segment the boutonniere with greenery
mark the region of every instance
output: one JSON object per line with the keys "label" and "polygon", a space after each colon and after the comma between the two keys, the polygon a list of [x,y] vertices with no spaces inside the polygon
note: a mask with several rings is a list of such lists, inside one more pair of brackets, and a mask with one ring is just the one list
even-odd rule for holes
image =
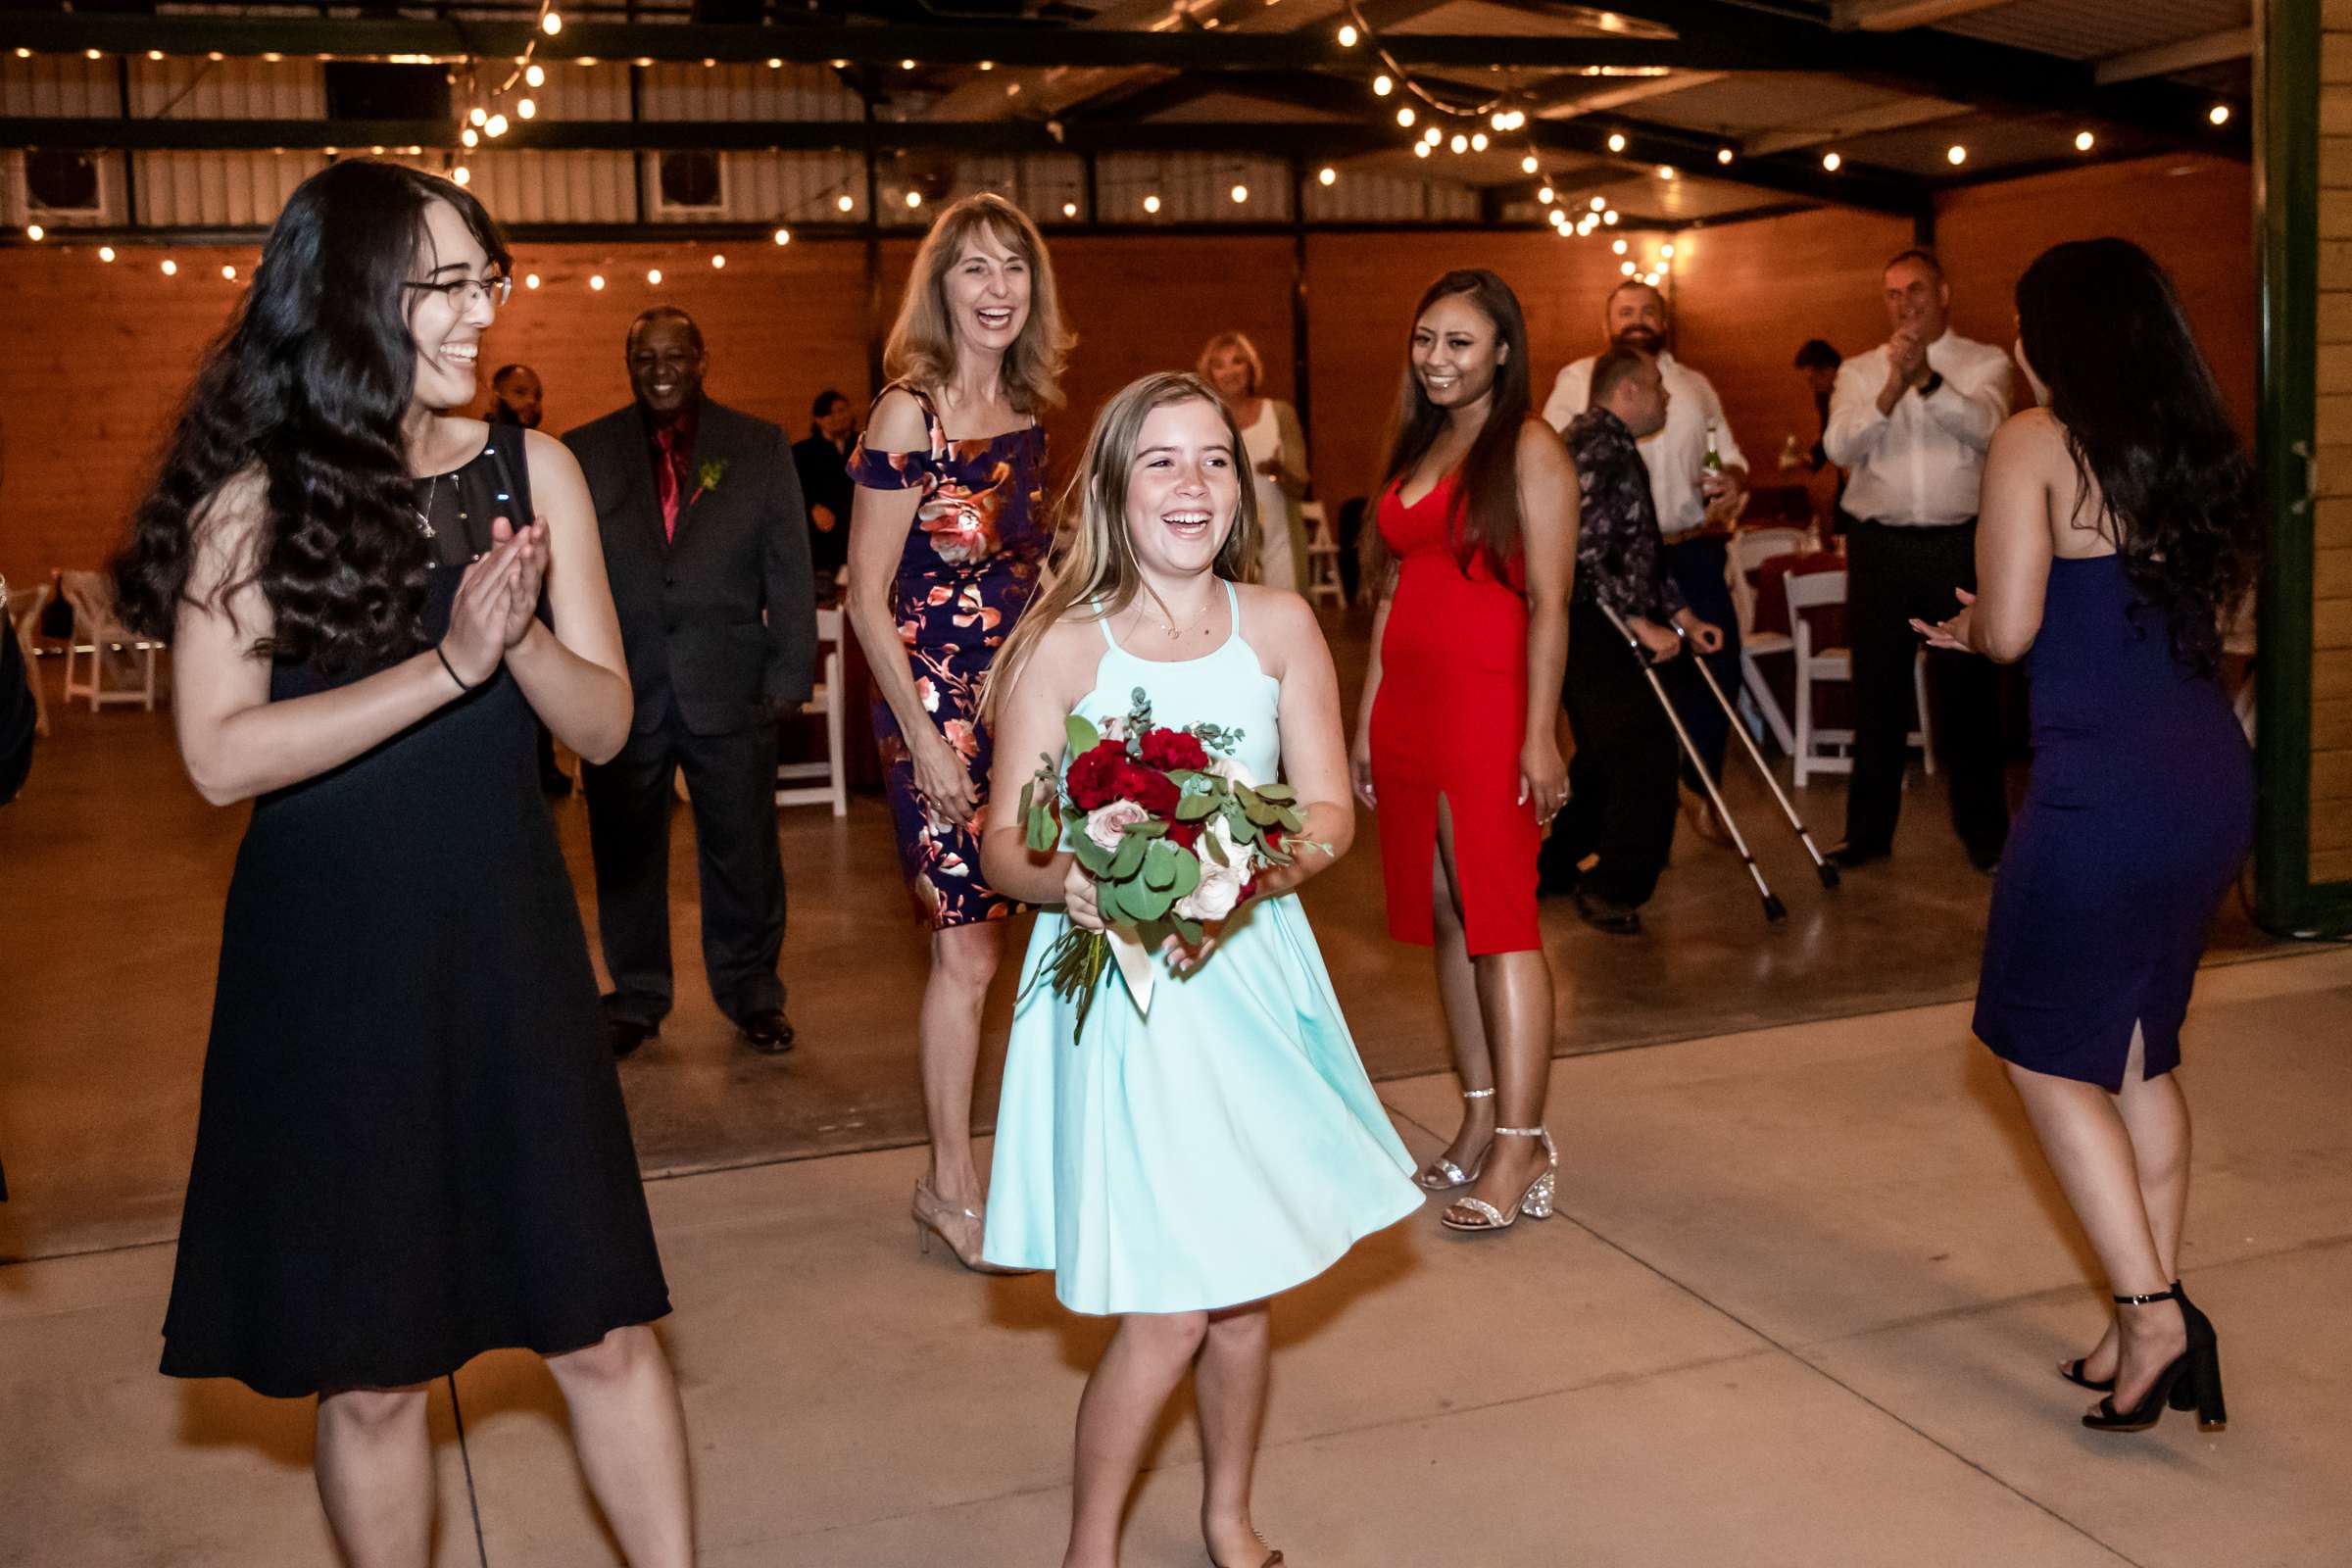
{"label": "boutonniere with greenery", "polygon": [[705,460],[698,467],[698,487],[688,501],[690,507],[704,495],[718,488],[728,465],[728,459]]}

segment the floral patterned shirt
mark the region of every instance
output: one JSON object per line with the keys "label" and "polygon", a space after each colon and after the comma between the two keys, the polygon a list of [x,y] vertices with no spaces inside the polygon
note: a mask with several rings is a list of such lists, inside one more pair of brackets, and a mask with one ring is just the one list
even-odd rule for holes
{"label": "floral patterned shirt", "polygon": [[1622,617],[1642,616],[1663,623],[1687,607],[1685,598],[1669,574],[1647,470],[1637,442],[1624,422],[1606,408],[1591,408],[1571,421],[1563,434],[1578,472],[1582,498],[1574,602],[1601,604]]}

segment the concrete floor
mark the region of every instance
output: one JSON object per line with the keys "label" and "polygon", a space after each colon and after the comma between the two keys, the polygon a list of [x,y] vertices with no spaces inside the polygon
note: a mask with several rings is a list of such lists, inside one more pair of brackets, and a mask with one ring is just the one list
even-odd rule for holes
{"label": "concrete floor", "polygon": [[[0,1144],[15,1200],[0,1206],[0,1262],[165,1241],[174,1236],[188,1164],[223,899],[245,812],[206,808],[181,777],[167,713],[60,711],[25,793],[0,819]],[[1733,800],[1790,915],[1769,928],[1735,858],[1687,838],[1648,913],[1652,935],[1631,942],[1587,930],[1563,905],[1546,906],[1544,933],[1559,985],[1554,1049],[1572,1054],[1958,999],[1973,992],[1988,883],[1969,868],[1946,824],[1940,783],[1915,774],[1895,859],[1828,894],[1745,767],[1733,769]],[[701,980],[691,819],[679,812],[671,857],[678,1007],[662,1034],[621,1067],[639,1150],[647,1173],[658,1176],[909,1144],[923,1137],[912,1043],[926,941],[910,921],[881,803],[858,798],[845,819],[806,807],[782,814],[793,916],[783,962],[803,1046],[786,1058],[762,1058],[739,1045]],[[1327,959],[1377,1080],[1432,1072],[1447,1062],[1427,955],[1386,939],[1374,825],[1364,819],[1355,853],[1305,892]],[[2278,950],[2230,904],[2218,919],[2209,954],[2216,962]],[[978,1107],[988,1124],[1011,985],[1009,960],[990,1010]],[[593,931],[584,806],[557,803],[558,825]],[[1800,806],[1826,848],[1842,828],[1843,787],[1833,779],[1801,792]],[[1359,680],[1366,627],[1362,612],[1326,617],[1346,686]],[[1014,922],[1007,952],[1018,956],[1027,925]]]}
{"label": "concrete floor", "polygon": [[[2334,1416],[2352,1396],[2352,1339],[2340,1331],[2352,1280],[2351,952],[2209,970],[2189,1025],[2186,1078],[2199,1128],[2185,1275],[2222,1334],[2233,1427],[2207,1437],[2179,1417],[2141,1438],[2097,1438],[2075,1423],[2087,1398],[2049,1370],[2097,1332],[2097,1284],[1998,1073],[1952,1004],[1567,1058],[1557,1068],[1548,1119],[1564,1146],[1559,1220],[1475,1241],[1444,1234],[1426,1209],[1277,1305],[1276,1384],[1258,1488],[1260,1521],[1298,1568],[1537,1565],[2329,1565],[2352,1561],[2352,1443]],[[913,1251],[903,1212],[919,1154],[901,1149],[658,1180],[649,1189],[678,1309],[663,1329],[685,1388],[707,1561],[719,1568],[911,1568],[918,1564],[1052,1565],[1066,1513],[1069,1417],[1103,1327],[1057,1311],[1045,1278],[980,1279]],[[309,1406],[153,1372],[172,1250],[160,1244],[0,1268],[0,1565],[322,1565],[331,1560],[308,1479]],[[583,1501],[550,1379],[530,1356],[504,1353],[477,1360],[435,1404],[444,1497],[436,1568],[584,1568],[616,1560]],[[1126,1543],[1128,1568],[1198,1568],[1196,1445],[1187,1412],[1175,1409],[1137,1494]],[[1390,1081],[1383,1092],[1418,1154],[1450,1130],[1453,1085],[1436,1075]],[[464,1477],[478,1492],[480,1549]]]}

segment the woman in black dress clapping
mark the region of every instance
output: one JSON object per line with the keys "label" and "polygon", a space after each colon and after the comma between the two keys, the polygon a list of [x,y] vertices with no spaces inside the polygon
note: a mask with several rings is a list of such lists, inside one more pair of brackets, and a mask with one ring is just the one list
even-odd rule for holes
{"label": "woman in black dress clapping", "polygon": [[543,1352],[567,1400],[586,1480],[632,1565],[675,1568],[692,1560],[685,1443],[676,1388],[648,1322],[669,1308],[576,906],[536,779],[533,715],[591,761],[613,754],[631,722],[629,687],[590,502],[576,464],[553,438],[435,412],[473,404],[479,343],[510,286],[505,249],[486,212],[458,184],[390,164],[356,160],[312,176],[289,198],[238,315],[203,365],[117,573],[125,619],[174,645],[176,726],[189,775],[212,803],[256,802],[228,897],[197,1142],[165,1334],[165,1373],[236,1378],[269,1396],[318,1396],[316,1471],[329,1522],[352,1563],[421,1568],[429,1554],[434,1497],[424,1388],[487,1348],[521,1346]]}

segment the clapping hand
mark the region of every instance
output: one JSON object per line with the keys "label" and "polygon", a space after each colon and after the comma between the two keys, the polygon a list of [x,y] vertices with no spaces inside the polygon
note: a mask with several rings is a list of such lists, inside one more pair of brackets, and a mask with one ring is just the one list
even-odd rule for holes
{"label": "clapping hand", "polygon": [[1973,607],[1978,597],[1966,589],[1956,589],[1955,594],[1962,607],[1958,612],[1941,623],[1933,625],[1915,617],[1908,621],[1912,628],[1924,637],[1929,647],[1947,651],[1977,653],[1970,639],[1973,620]]}
{"label": "clapping hand", "polygon": [[[454,676],[469,689],[494,675],[508,646],[516,579],[521,572],[531,530],[497,541],[492,550],[466,566],[453,602],[450,624],[438,651]],[[526,607],[536,602],[535,590]]]}
{"label": "clapping hand", "polygon": [[550,557],[548,524],[543,516],[534,518],[530,525],[517,532],[504,516],[493,519],[491,530],[494,547],[517,543],[516,568],[512,584],[502,649],[512,649],[528,631],[534,619]]}

